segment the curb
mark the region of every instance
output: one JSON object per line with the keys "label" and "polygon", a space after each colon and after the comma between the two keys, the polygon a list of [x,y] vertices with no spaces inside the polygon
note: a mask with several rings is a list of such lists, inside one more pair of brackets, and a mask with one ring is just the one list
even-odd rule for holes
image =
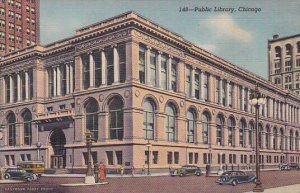
{"label": "curb", "polygon": [[89,186],[102,185],[106,185],[110,183],[106,182],[101,182],[103,183],[99,183],[89,184],[83,183],[69,184],[60,184],[60,186],[65,187],[72,187],[85,186]]}

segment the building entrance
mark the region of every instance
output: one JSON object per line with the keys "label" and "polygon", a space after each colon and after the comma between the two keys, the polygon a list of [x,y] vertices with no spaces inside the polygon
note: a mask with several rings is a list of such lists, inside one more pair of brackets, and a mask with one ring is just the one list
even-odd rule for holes
{"label": "building entrance", "polygon": [[51,168],[65,168],[66,164],[66,148],[64,147],[66,143],[66,140],[64,132],[60,129],[56,129],[52,131],[50,138],[50,142],[53,149],[54,154],[52,155],[51,156]]}

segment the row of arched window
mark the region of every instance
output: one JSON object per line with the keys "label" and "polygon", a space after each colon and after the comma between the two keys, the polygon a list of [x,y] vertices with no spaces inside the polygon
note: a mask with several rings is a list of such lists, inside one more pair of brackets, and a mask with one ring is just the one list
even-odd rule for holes
{"label": "row of arched window", "polygon": [[[286,54],[287,56],[291,56],[293,52],[293,46],[290,44],[286,44],[285,46]],[[282,48],[280,46],[276,46],[275,49],[275,56],[281,58],[281,56]],[[297,52],[300,53],[300,42],[297,42]]]}

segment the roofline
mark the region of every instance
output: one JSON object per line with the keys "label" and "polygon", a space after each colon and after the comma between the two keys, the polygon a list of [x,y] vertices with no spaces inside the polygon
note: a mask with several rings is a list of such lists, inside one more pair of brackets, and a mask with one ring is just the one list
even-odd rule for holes
{"label": "roofline", "polygon": [[284,40],[297,37],[299,36],[300,38],[300,34],[293,34],[295,35],[286,36],[275,39],[271,39],[267,41],[270,43],[271,43]]}

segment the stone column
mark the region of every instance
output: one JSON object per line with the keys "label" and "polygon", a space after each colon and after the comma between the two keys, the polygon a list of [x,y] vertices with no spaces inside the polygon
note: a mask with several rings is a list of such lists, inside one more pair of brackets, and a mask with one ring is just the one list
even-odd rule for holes
{"label": "stone column", "polygon": [[117,47],[118,48],[116,44],[113,48],[113,57],[114,73],[114,84],[116,84],[120,82],[119,80],[120,78],[120,76],[119,71],[120,73],[119,67],[120,69],[119,64],[119,55],[118,51]]}
{"label": "stone column", "polygon": [[13,103],[14,99],[14,94],[13,83],[13,79],[12,75],[9,75],[10,87],[10,103]]}
{"label": "stone column", "polygon": [[191,72],[191,98],[195,98],[195,69],[192,65]]}
{"label": "stone column", "polygon": [[29,84],[30,84],[29,80],[29,76],[28,71],[25,71],[25,99],[28,100],[29,100]]}
{"label": "stone column", "polygon": [[165,131],[166,133],[165,124],[165,115],[162,113],[156,113],[156,121],[157,127],[155,128],[160,128],[162,129],[158,129],[156,133],[155,131],[155,139],[159,141],[163,141],[166,140],[166,136]]}
{"label": "stone column", "polygon": [[102,72],[101,70],[102,76],[101,74],[102,79],[101,84],[102,82],[101,86],[106,86],[107,82],[106,83],[107,77],[107,63],[104,49],[101,49],[101,58]]}
{"label": "stone column", "polygon": [[172,57],[170,54],[169,57],[167,61],[167,86],[168,90],[172,90],[171,79],[171,75],[172,77],[171,73],[172,65]]}
{"label": "stone column", "polygon": [[126,81],[128,82],[133,81],[135,82],[139,82],[139,42],[134,40],[132,40],[126,43]]}
{"label": "stone column", "polygon": [[17,101],[21,101],[21,78],[20,75],[21,77],[20,73],[17,73]]}
{"label": "stone column", "polygon": [[60,66],[57,66],[56,71],[57,69],[57,96],[60,96],[61,94],[61,73]]}
{"label": "stone column", "polygon": [[175,134],[176,138],[175,136],[175,141],[177,136],[178,142],[186,142],[186,138],[187,134],[186,135],[187,130],[186,129],[182,129],[182,128],[186,128],[186,119],[183,117],[179,117],[176,119],[177,123]]}
{"label": "stone column", "polygon": [[208,78],[208,101],[210,102],[214,102],[213,99],[215,99],[215,92],[216,88],[215,81],[216,78],[212,75],[210,74]]}
{"label": "stone column", "polygon": [[226,94],[225,92],[226,96],[226,102],[225,106],[229,106],[229,99],[230,101],[229,97],[230,99],[229,95],[230,83],[231,82],[227,81],[226,86]]}
{"label": "stone column", "polygon": [[90,88],[94,88],[95,84],[95,64],[93,56],[93,54],[91,51],[89,54],[88,52],[89,58],[89,77],[90,81],[89,79]]}
{"label": "stone column", "polygon": [[150,75],[150,59],[151,51],[151,47],[147,46],[146,53],[146,65],[145,63],[146,67],[145,65],[146,70],[145,68],[146,78],[146,84],[150,85],[151,84]]}
{"label": "stone column", "polygon": [[210,125],[210,130],[207,132],[209,133],[208,136],[208,144],[212,145],[216,145],[216,135],[217,137],[216,130],[216,124],[215,119],[212,119]]}
{"label": "stone column", "polygon": [[66,63],[64,64],[66,67],[66,94],[69,94],[70,92],[70,63]]}
{"label": "stone column", "polygon": [[223,136],[224,134],[223,140],[223,144],[224,146],[228,146],[228,138],[229,140],[228,136],[229,132],[228,131],[228,127],[226,126],[226,122],[225,120],[223,127]]}
{"label": "stone column", "polygon": [[160,51],[158,52],[157,61],[156,76],[157,77],[156,82],[157,87],[160,88],[161,88],[161,56],[162,52]]}
{"label": "stone column", "polygon": [[109,136],[106,133],[106,129],[100,129],[103,128],[107,128],[106,121],[107,123],[108,112],[100,112],[98,116],[99,118],[99,125],[100,127],[98,136],[98,140],[102,142],[106,141],[106,138],[107,140]]}
{"label": "stone column", "polygon": [[[245,102],[244,98],[245,94],[245,88],[246,87],[242,86],[242,91],[241,89],[242,93],[242,94],[241,98],[242,96],[241,102],[242,100],[242,106],[241,104],[242,108],[241,110],[244,111],[244,106]],[[261,107],[260,109],[260,116],[261,114]]]}
{"label": "stone column", "polygon": [[203,130],[202,131],[203,126],[202,128],[202,123],[199,121],[197,121],[196,124],[196,131],[194,131],[196,135],[195,136],[195,142],[198,144],[202,144],[203,142],[202,134]]}
{"label": "stone column", "polygon": [[80,55],[76,56],[75,57],[75,66],[74,64],[75,72],[75,91],[77,92],[82,90],[83,83],[82,82],[82,78],[83,74],[82,69],[82,59]]}

